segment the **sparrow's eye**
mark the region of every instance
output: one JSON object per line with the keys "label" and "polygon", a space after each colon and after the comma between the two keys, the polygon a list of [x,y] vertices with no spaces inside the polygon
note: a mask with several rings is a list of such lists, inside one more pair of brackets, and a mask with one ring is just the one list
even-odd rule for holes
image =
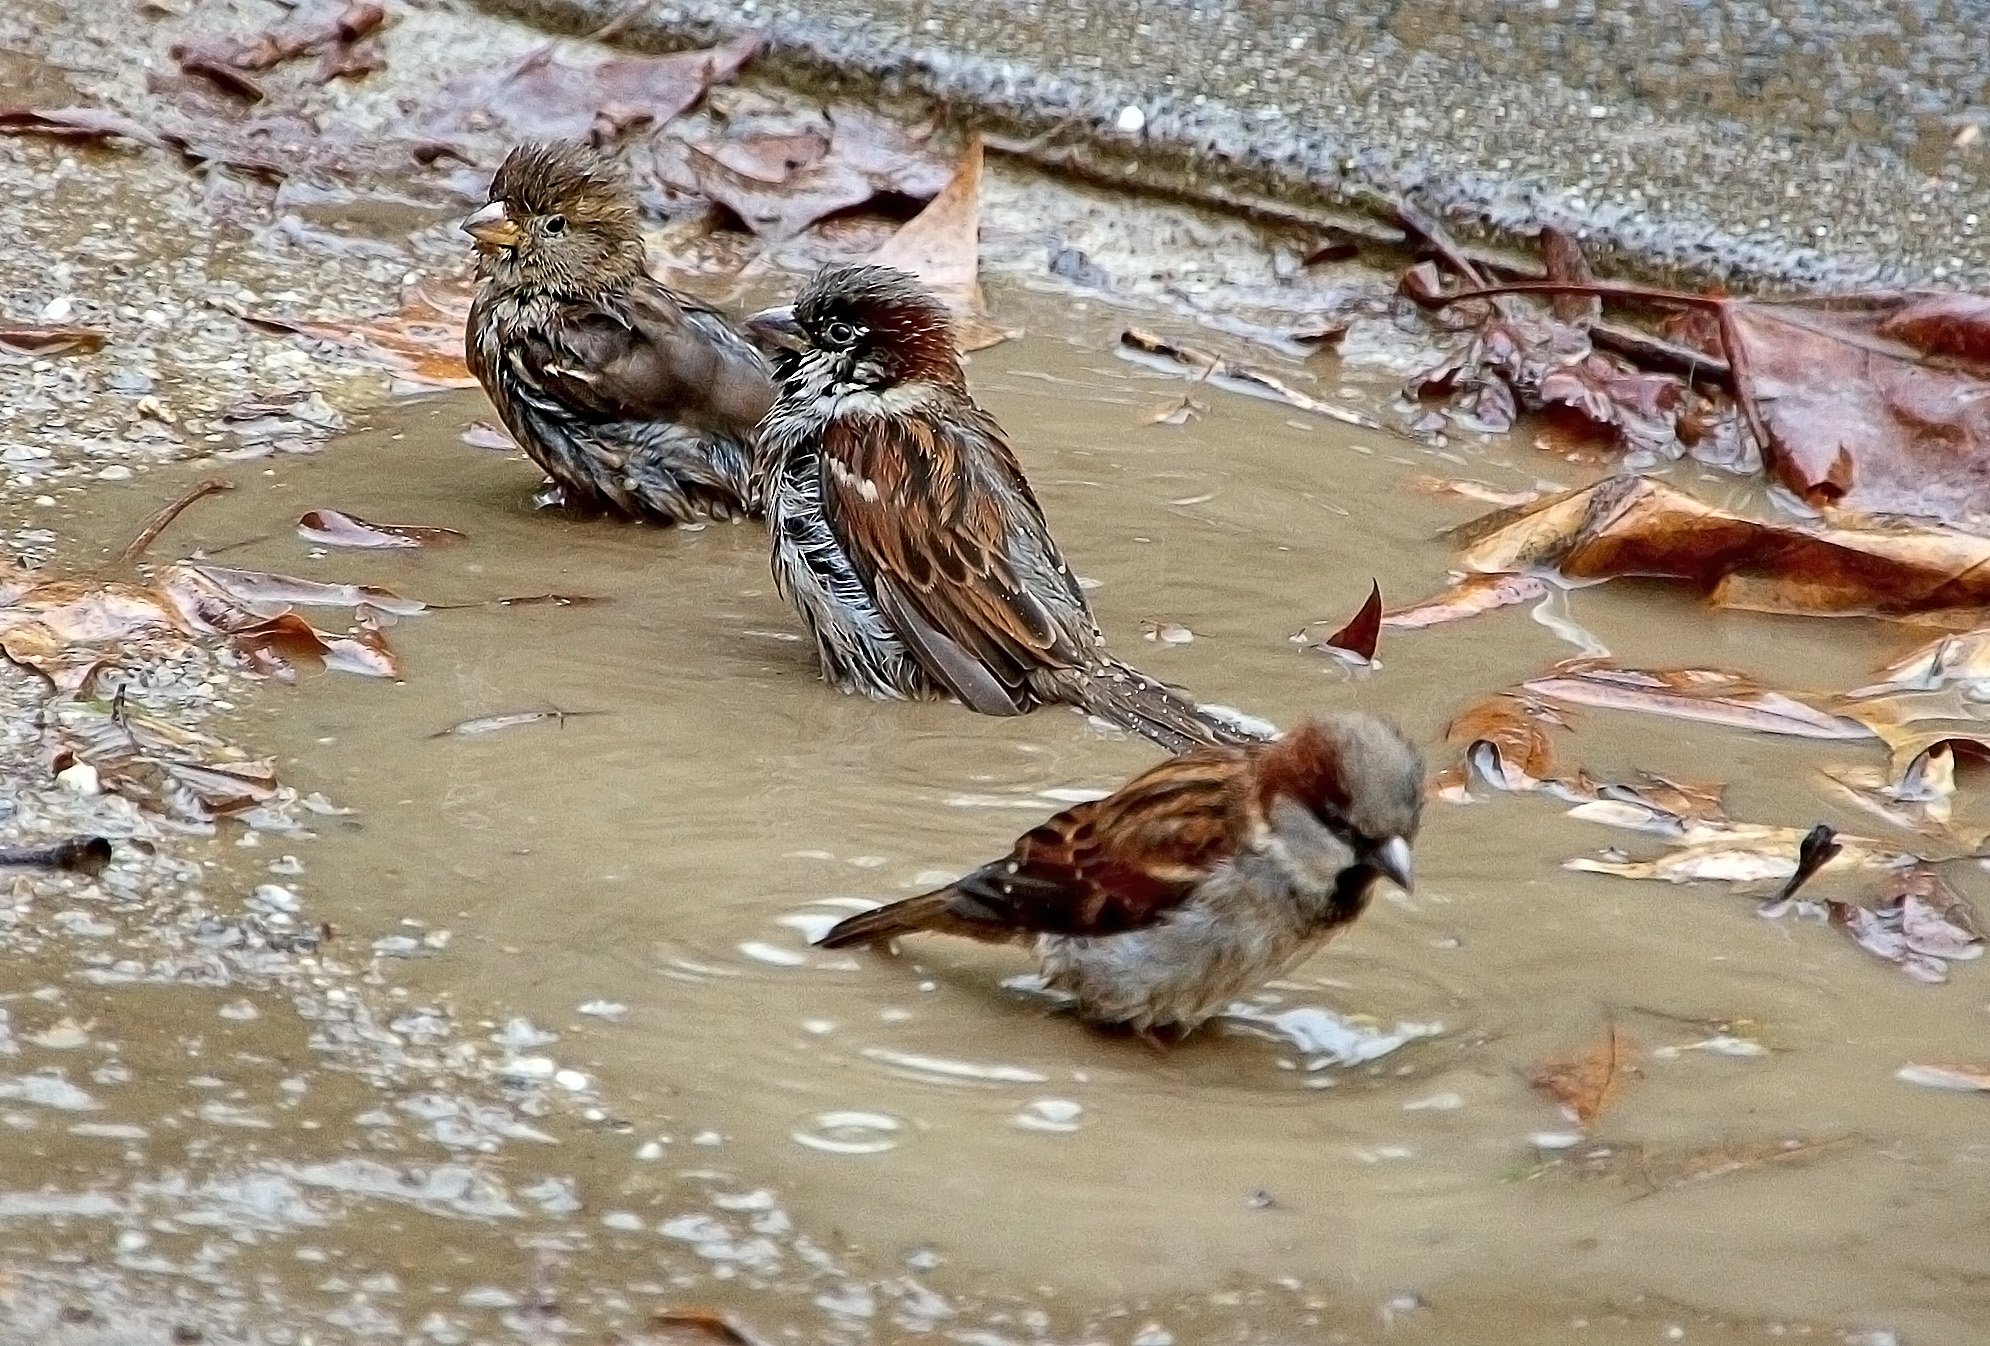
{"label": "sparrow's eye", "polygon": [[839,320],[827,323],[823,330],[823,337],[826,344],[838,348],[847,348],[855,344],[860,332],[853,324]]}
{"label": "sparrow's eye", "polygon": [[543,223],[543,229],[546,234],[555,236],[565,233],[567,226],[567,220],[563,215],[555,214],[546,218]]}

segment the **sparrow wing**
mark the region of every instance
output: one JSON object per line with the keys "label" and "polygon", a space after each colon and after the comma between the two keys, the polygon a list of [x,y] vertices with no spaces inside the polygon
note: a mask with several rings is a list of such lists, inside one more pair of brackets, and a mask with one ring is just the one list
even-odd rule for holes
{"label": "sparrow wing", "polygon": [[1182,903],[1235,852],[1230,822],[1233,785],[1248,758],[1241,749],[1201,749],[1156,765],[1111,796],[1068,809],[1021,837],[1008,858],[986,865],[943,891],[949,916],[964,924],[1072,936],[1106,936],[1153,925]]}
{"label": "sparrow wing", "polygon": [[560,401],[604,421],[666,421],[737,433],[749,432],[773,402],[775,391],[767,361],[720,313],[647,280],[616,301],[565,304],[553,321],[531,332],[509,352],[523,374]]}
{"label": "sparrow wing", "polygon": [[1077,590],[1051,546],[1040,510],[995,422],[971,404],[948,400],[939,406],[870,415],[843,414],[830,421],[822,436],[824,502],[832,530],[928,673],[976,710],[1008,715],[1032,703],[1020,690],[1029,671],[1077,664],[1082,658],[1069,624],[1069,606],[1054,589],[1048,602],[1024,576],[1040,569],[1032,561],[1047,550],[1060,581]]}

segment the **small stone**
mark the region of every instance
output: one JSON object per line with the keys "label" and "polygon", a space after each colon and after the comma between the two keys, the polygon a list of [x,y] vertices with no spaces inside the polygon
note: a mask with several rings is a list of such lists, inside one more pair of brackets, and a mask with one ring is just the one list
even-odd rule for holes
{"label": "small stone", "polygon": [[561,1069],[554,1073],[554,1083],[571,1092],[584,1092],[589,1086],[588,1077],[582,1072],[571,1069]]}
{"label": "small stone", "polygon": [[99,479],[109,481],[127,480],[135,476],[132,468],[122,465],[112,465],[102,469],[96,474]]}
{"label": "small stone", "polygon": [[61,788],[78,795],[93,796],[101,793],[100,775],[96,768],[88,763],[78,761],[57,774],[56,779]]}
{"label": "small stone", "polygon": [[1147,122],[1147,117],[1143,110],[1136,105],[1127,105],[1120,110],[1115,120],[1115,129],[1126,134],[1138,134],[1143,130]]}

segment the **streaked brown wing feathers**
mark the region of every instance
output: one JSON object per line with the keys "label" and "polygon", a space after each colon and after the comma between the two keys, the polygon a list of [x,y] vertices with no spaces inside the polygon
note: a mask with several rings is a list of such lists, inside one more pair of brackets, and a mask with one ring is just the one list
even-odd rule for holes
{"label": "streaked brown wing feathers", "polygon": [[[830,522],[857,567],[873,585],[914,610],[926,624],[978,660],[1003,686],[1018,688],[1029,670],[1067,661],[1061,649],[1066,640],[1040,602],[1020,582],[1008,554],[1009,538],[1001,494],[977,486],[968,454],[991,446],[964,446],[926,414],[907,413],[890,416],[844,416],[831,421],[822,438]],[[927,671],[960,693],[944,667],[929,667]]]}
{"label": "streaked brown wing feathers", "polygon": [[998,923],[1036,932],[1081,936],[1110,935],[1149,926],[1188,898],[1209,874],[1234,852],[1229,800],[1245,754],[1235,749],[1207,749],[1153,767],[1111,797],[1065,810],[1021,838],[1009,857],[986,866],[953,885],[951,909],[964,920]]}

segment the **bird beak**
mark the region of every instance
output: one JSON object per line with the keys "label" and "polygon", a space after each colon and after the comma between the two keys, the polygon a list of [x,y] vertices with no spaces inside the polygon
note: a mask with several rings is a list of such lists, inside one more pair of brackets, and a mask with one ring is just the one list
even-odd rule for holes
{"label": "bird beak", "polygon": [[1384,876],[1391,880],[1406,893],[1413,892],[1413,870],[1412,853],[1408,842],[1400,836],[1390,838],[1375,850],[1371,858],[1371,864]]}
{"label": "bird beak", "polygon": [[745,327],[748,333],[764,345],[792,351],[801,349],[803,334],[791,306],[779,306],[758,311],[746,320]]}
{"label": "bird beak", "polygon": [[509,217],[502,201],[492,201],[463,220],[460,227],[479,243],[500,247],[515,247],[521,241],[522,232],[517,223]]}

